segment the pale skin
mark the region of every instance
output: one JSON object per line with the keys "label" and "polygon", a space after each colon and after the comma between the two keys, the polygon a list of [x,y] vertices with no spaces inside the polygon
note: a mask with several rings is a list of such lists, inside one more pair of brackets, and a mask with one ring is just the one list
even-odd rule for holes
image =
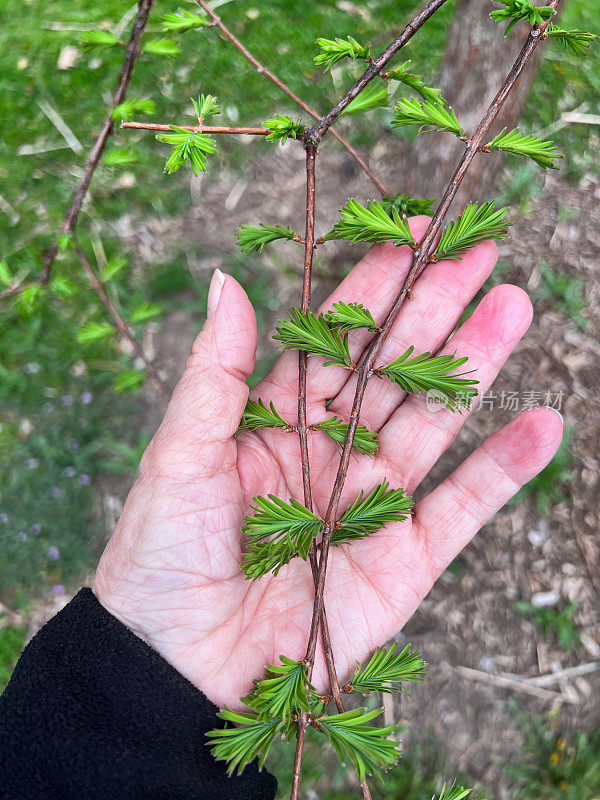
{"label": "pale skin", "polygon": [[[212,280],[208,302],[208,316],[158,430],[141,461],[140,470],[115,531],[100,562],[93,588],[100,602],[218,705],[241,708],[239,698],[280,654],[301,660],[305,653],[313,603],[313,581],[309,564],[297,558],[275,576],[249,583],[240,570],[243,550],[242,521],[255,494],[303,499],[297,434],[269,430],[234,437],[249,393],[245,381],[253,370],[257,337],[254,311],[242,287],[232,277],[216,272]],[[348,679],[356,666],[403,627],[444,569],[491,517],[528,481],[544,468],[561,444],[562,420],[552,409],[538,408],[526,411],[482,443],[457,470],[418,503],[410,520],[390,525],[365,540],[331,549],[325,594],[332,644],[341,683]],[[446,344],[461,314],[493,269],[497,255],[493,243],[482,243],[460,261],[430,265],[418,279],[381,353],[382,366],[414,344],[416,352],[456,352],[469,357],[469,368],[476,368],[480,392],[486,391],[530,324],[533,309],[525,292],[512,285],[494,287]],[[362,455],[351,462],[340,508],[352,503],[362,488],[368,492],[384,479],[412,493],[452,442],[468,415],[441,410],[432,414],[422,396],[407,396],[389,381],[373,378],[366,392],[360,423],[379,433],[380,447],[374,460]],[[337,300],[363,302],[381,322],[411,262],[409,248],[381,245],[373,247],[323,305],[325,311]],[[322,360],[311,356],[308,377],[308,424],[336,415],[347,421],[354,392],[354,376],[339,367],[321,367]],[[297,353],[283,353],[268,376],[250,394],[273,404],[289,424],[297,423]],[[312,489],[316,512],[324,515],[338,463],[337,449],[322,432],[309,433]],[[314,675],[316,688],[327,692],[328,682],[322,650],[318,649]],[[350,334],[352,356],[358,361],[368,341],[368,335]],[[425,232],[426,218],[414,218],[410,225],[417,238]]]}

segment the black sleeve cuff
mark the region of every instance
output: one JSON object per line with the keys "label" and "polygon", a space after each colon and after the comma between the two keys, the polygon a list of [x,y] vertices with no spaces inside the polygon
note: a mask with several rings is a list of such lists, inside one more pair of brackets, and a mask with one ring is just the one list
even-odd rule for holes
{"label": "black sleeve cuff", "polygon": [[224,724],[216,717],[217,707],[169,664],[103,608],[90,589],[84,589],[37,634],[25,650],[4,693],[0,697],[0,800],[117,800],[237,800],[274,800],[277,784],[275,778],[252,763],[241,776],[228,778],[225,763],[214,760],[206,745],[205,732]]}

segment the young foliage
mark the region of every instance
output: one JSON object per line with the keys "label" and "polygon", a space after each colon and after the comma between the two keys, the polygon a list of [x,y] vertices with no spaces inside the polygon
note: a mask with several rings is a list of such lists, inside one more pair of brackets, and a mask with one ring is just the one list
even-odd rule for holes
{"label": "young foliage", "polygon": [[415,91],[425,100],[434,103],[445,105],[446,101],[441,95],[441,90],[436,88],[427,86],[423,81],[422,76],[409,72],[408,68],[411,62],[408,60],[403,64],[387,73],[387,78],[398,81],[409,87]]}
{"label": "young foliage", "polygon": [[295,139],[299,139],[303,134],[305,129],[305,125],[300,119],[294,120],[288,116],[279,114],[274,118],[268,119],[263,122],[263,127],[271,132],[266,136],[266,140],[270,142],[282,141],[282,144],[286,142],[288,138]]}
{"label": "young foliage", "polygon": [[354,243],[359,242],[379,243],[390,241],[396,246],[407,245],[414,247],[415,242],[406,219],[402,218],[394,205],[388,212],[380,202],[369,201],[366,208],[354,199],[349,199],[344,207],[340,209],[341,219],[328,234],[324,235],[323,240],[341,239],[348,240]]}
{"label": "young foliage", "polygon": [[317,38],[316,43],[321,50],[314,59],[315,65],[320,66],[324,66],[326,70],[330,69],[333,65],[345,58],[365,60],[369,62],[371,58],[370,51],[370,44],[362,45],[351,36],[347,36],[346,40],[338,38],[331,40],[324,38]]}
{"label": "young foliage", "polygon": [[270,665],[266,667],[264,679],[255,681],[252,693],[245,701],[263,719],[281,718],[286,722],[290,722],[292,715],[296,714],[301,710],[310,712],[309,697],[309,691],[314,691],[308,682],[305,664],[280,655],[281,665]]}
{"label": "young foliage", "polygon": [[412,498],[405,493],[404,488],[389,489],[389,484],[386,480],[371,492],[365,499],[362,490],[353,505],[347,509],[336,524],[331,539],[331,544],[338,545],[350,541],[362,539],[379,530],[384,526],[386,522],[403,521],[410,516],[412,509]]}
{"label": "young foliage", "polygon": [[504,220],[509,209],[505,207],[495,210],[493,201],[488,201],[479,206],[475,203],[468,204],[463,213],[458,219],[450,222],[443,232],[431,261],[448,260],[460,260],[465,251],[471,248],[480,242],[492,239],[499,240],[506,237],[511,223]]}
{"label": "young foliage", "polygon": [[456,358],[452,355],[431,356],[428,352],[410,358],[414,349],[412,345],[399,358],[377,371],[408,392],[416,394],[433,390],[440,396],[440,400],[451,410],[456,410],[461,406],[468,408],[477,391],[472,387],[479,382],[474,379],[463,377],[475,371],[450,374],[467,362],[467,357]]}
{"label": "young foliage", "polygon": [[[330,439],[341,447],[344,443],[346,439],[349,427],[349,423],[345,423],[335,416],[331,418],[311,426],[313,430],[324,432]],[[376,453],[378,446],[377,434],[368,430],[366,427],[358,425],[354,438],[352,447],[357,453],[365,455],[372,456]]]}
{"label": "young foliage", "polygon": [[114,334],[115,330],[109,322],[89,322],[85,325],[77,332],[77,341],[81,344],[89,344],[92,342],[97,342],[101,339],[106,339]]}
{"label": "young foliage", "polygon": [[415,98],[401,98],[395,108],[394,116],[392,120],[392,127],[398,128],[413,125],[420,125],[419,133],[424,129],[444,131],[452,133],[459,138],[464,137],[465,133],[458,121],[454,112],[451,107],[446,108],[439,100],[434,102],[427,100],[419,100]]}
{"label": "young foliage", "polygon": [[363,694],[374,692],[379,694],[406,691],[402,684],[407,681],[422,682],[426,667],[425,663],[420,657],[420,652],[410,652],[410,645],[406,646],[401,652],[396,654],[396,642],[387,649],[378,647],[366,667],[358,667],[348,686],[347,690]]}
{"label": "young foliage", "polygon": [[137,112],[148,116],[154,114],[156,109],[153,100],[132,98],[116,106],[113,110],[112,114],[113,118],[116,122],[131,121]]}
{"label": "young foliage", "polygon": [[114,327],[108,323],[90,322],[83,326],[77,333],[77,339],[80,344],[86,344],[98,341],[112,336],[115,332]]}
{"label": "young foliage", "polygon": [[120,258],[113,258],[108,260],[102,270],[101,277],[103,282],[106,282],[110,280],[120,273],[127,265],[127,259],[122,257]]}
{"label": "young foliage", "polygon": [[317,317],[310,309],[305,313],[298,309],[292,308],[288,320],[281,320],[276,328],[276,332],[273,338],[281,342],[281,347],[286,350],[303,350],[312,355],[320,356],[326,359],[323,366],[336,365],[352,369],[354,365],[350,356],[346,333],[342,338],[338,329],[329,325],[325,317],[321,314]]}
{"label": "young foliage", "polygon": [[339,714],[322,717],[317,720],[318,727],[330,741],[343,764],[348,757],[355,767],[361,784],[369,773],[380,776],[382,770],[386,770],[395,764],[399,757],[397,742],[389,738],[397,730],[396,726],[377,727],[366,724],[383,713],[381,708],[366,712],[362,707]]}
{"label": "young foliage", "polygon": [[249,713],[235,712],[226,707],[217,714],[222,719],[236,726],[213,730],[206,734],[211,740],[209,746],[215,758],[228,762],[228,772],[230,776],[236,772],[240,774],[249,763],[258,757],[261,768],[277,733],[285,727],[282,719],[261,719],[258,715]]}
{"label": "young foliage", "polygon": [[236,436],[245,430],[272,429],[279,429],[287,431],[293,430],[293,426],[288,425],[282,418],[276,410],[271,401],[269,409],[259,397],[258,402],[248,399]]}
{"label": "young foliage", "polygon": [[336,326],[342,331],[365,329],[371,332],[376,333],[379,329],[373,318],[371,312],[359,303],[349,303],[339,302],[333,304],[333,310],[328,311],[325,316],[330,326]]}
{"label": "young foliage", "polygon": [[103,159],[103,163],[105,166],[116,167],[134,163],[138,160],[137,154],[132,150],[130,146],[126,146],[121,148],[114,148],[107,151]]}
{"label": "young foliage", "polygon": [[288,226],[287,228],[280,225],[271,226],[260,222],[259,226],[255,226],[247,224],[239,225],[237,233],[237,240],[242,252],[247,253],[261,252],[265,245],[277,240],[285,239],[293,241],[301,241],[301,237]]}
{"label": "young foliage", "polygon": [[249,579],[255,580],[271,571],[276,575],[281,567],[297,556],[306,559],[312,541],[322,528],[322,520],[293,498],[286,502],[270,494],[269,499],[259,496],[255,497],[251,509],[253,513],[245,518],[242,532],[249,537],[249,546],[242,563],[242,569]]}
{"label": "young foliage", "polygon": [[198,13],[194,13],[182,8],[174,12],[167,12],[162,19],[162,27],[164,32],[174,34],[181,34],[190,30],[204,27],[209,24],[207,18]]}
{"label": "young foliage", "polygon": [[191,99],[200,125],[206,124],[213,117],[220,114],[220,108],[216,97],[208,94],[207,95],[201,94],[197,100]]}
{"label": "young foliage", "polygon": [[463,787],[455,783],[454,783],[446,789],[446,784],[444,784],[440,793],[437,798],[433,798],[432,800],[462,800],[468,796],[471,790]]}
{"label": "young foliage", "polygon": [[166,161],[164,171],[169,174],[176,173],[188,160],[195,176],[206,170],[206,155],[217,153],[215,141],[205,133],[193,133],[183,128],[171,125],[172,134],[160,134],[155,137],[159,141],[173,145],[173,149]]}
{"label": "young foliage", "polygon": [[113,387],[116,392],[121,393],[134,392],[141,388],[147,376],[145,370],[130,370],[120,374],[114,379]]}
{"label": "young foliage", "polygon": [[528,157],[537,164],[544,169],[559,169],[555,160],[563,157],[552,142],[543,140],[533,135],[522,133],[517,128],[507,133],[505,129],[500,133],[485,147],[490,150],[499,150]]}
{"label": "young foliage", "polygon": [[490,17],[497,22],[510,21],[505,31],[505,36],[507,36],[518,21],[523,20],[527,21],[530,26],[538,26],[550,19],[555,12],[551,6],[537,6],[530,0],[493,0],[505,6],[503,8],[494,10],[490,13]]}
{"label": "young foliage", "polygon": [[15,299],[15,305],[20,314],[26,317],[31,316],[38,310],[45,295],[44,286],[34,284],[30,286],[26,286]]}
{"label": "young foliage", "polygon": [[144,323],[159,316],[163,313],[163,309],[161,305],[157,303],[146,302],[133,310],[130,319],[130,324],[137,324]]}
{"label": "young foliage", "polygon": [[171,57],[177,57],[181,54],[181,50],[176,40],[164,38],[147,41],[140,52],[146,53],[144,54]]}
{"label": "young foliage", "polygon": [[13,277],[11,273],[7,263],[5,260],[0,260],[0,282],[6,287],[11,286],[13,282]]}
{"label": "young foliage", "polygon": [[345,108],[340,114],[340,117],[353,114],[359,113],[379,107],[384,107],[389,105],[388,87],[384,84],[377,84],[371,83],[356,96]]}
{"label": "young foliage", "polygon": [[113,47],[123,44],[117,36],[108,30],[103,30],[96,29],[82,32],[81,39],[82,45],[87,49],[91,49],[97,47]]}
{"label": "young foliage", "polygon": [[590,32],[576,29],[572,30],[566,30],[551,23],[546,28],[547,36],[558,41],[571,51],[573,55],[579,58],[586,57],[589,53],[590,46],[600,37]]}
{"label": "young foliage", "polygon": [[436,199],[416,199],[407,194],[398,193],[392,197],[383,197],[380,204],[385,211],[391,215],[393,207],[403,216],[409,217],[421,215],[429,215],[432,211],[431,207]]}

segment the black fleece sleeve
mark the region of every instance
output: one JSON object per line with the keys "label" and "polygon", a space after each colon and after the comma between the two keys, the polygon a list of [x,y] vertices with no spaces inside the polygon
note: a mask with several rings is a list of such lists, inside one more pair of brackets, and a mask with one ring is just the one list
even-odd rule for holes
{"label": "black fleece sleeve", "polygon": [[207,698],[155,652],[103,608],[89,589],[84,589],[36,635],[23,652],[7,688],[0,697],[0,800],[161,800],[273,800],[276,790],[276,779],[253,763],[238,777],[228,778],[224,762],[215,761],[206,745],[205,732],[222,724],[216,716],[217,709]]}

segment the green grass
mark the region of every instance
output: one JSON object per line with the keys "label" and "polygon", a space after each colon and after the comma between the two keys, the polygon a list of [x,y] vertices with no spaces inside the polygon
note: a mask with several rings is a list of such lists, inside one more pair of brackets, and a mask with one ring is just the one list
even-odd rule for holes
{"label": "green grass", "polygon": [[582,315],[587,306],[585,300],[585,285],[583,281],[559,270],[553,270],[544,261],[541,265],[542,276],[540,285],[533,294],[534,300],[548,301],[554,307],[558,309],[571,319],[581,330],[586,331],[588,326],[587,319]]}
{"label": "green grass", "polygon": [[531,615],[544,637],[555,638],[560,647],[566,652],[570,652],[574,648],[582,643],[574,619],[578,604],[574,602],[566,603],[563,608],[553,607],[538,607],[526,601],[519,601],[515,604],[515,608],[520,614]]}
{"label": "green grass", "polygon": [[600,727],[590,733],[580,730],[562,732],[559,726],[556,712],[552,712],[545,718],[525,714],[513,700],[511,706],[517,723],[525,737],[523,758],[507,767],[506,771],[516,784],[511,800],[598,800],[600,785]]}
{"label": "green grass", "polygon": [[[0,694],[4,690],[9,680],[24,643],[26,632],[24,628],[18,627],[0,627]],[[0,616],[0,624],[3,622]]]}

